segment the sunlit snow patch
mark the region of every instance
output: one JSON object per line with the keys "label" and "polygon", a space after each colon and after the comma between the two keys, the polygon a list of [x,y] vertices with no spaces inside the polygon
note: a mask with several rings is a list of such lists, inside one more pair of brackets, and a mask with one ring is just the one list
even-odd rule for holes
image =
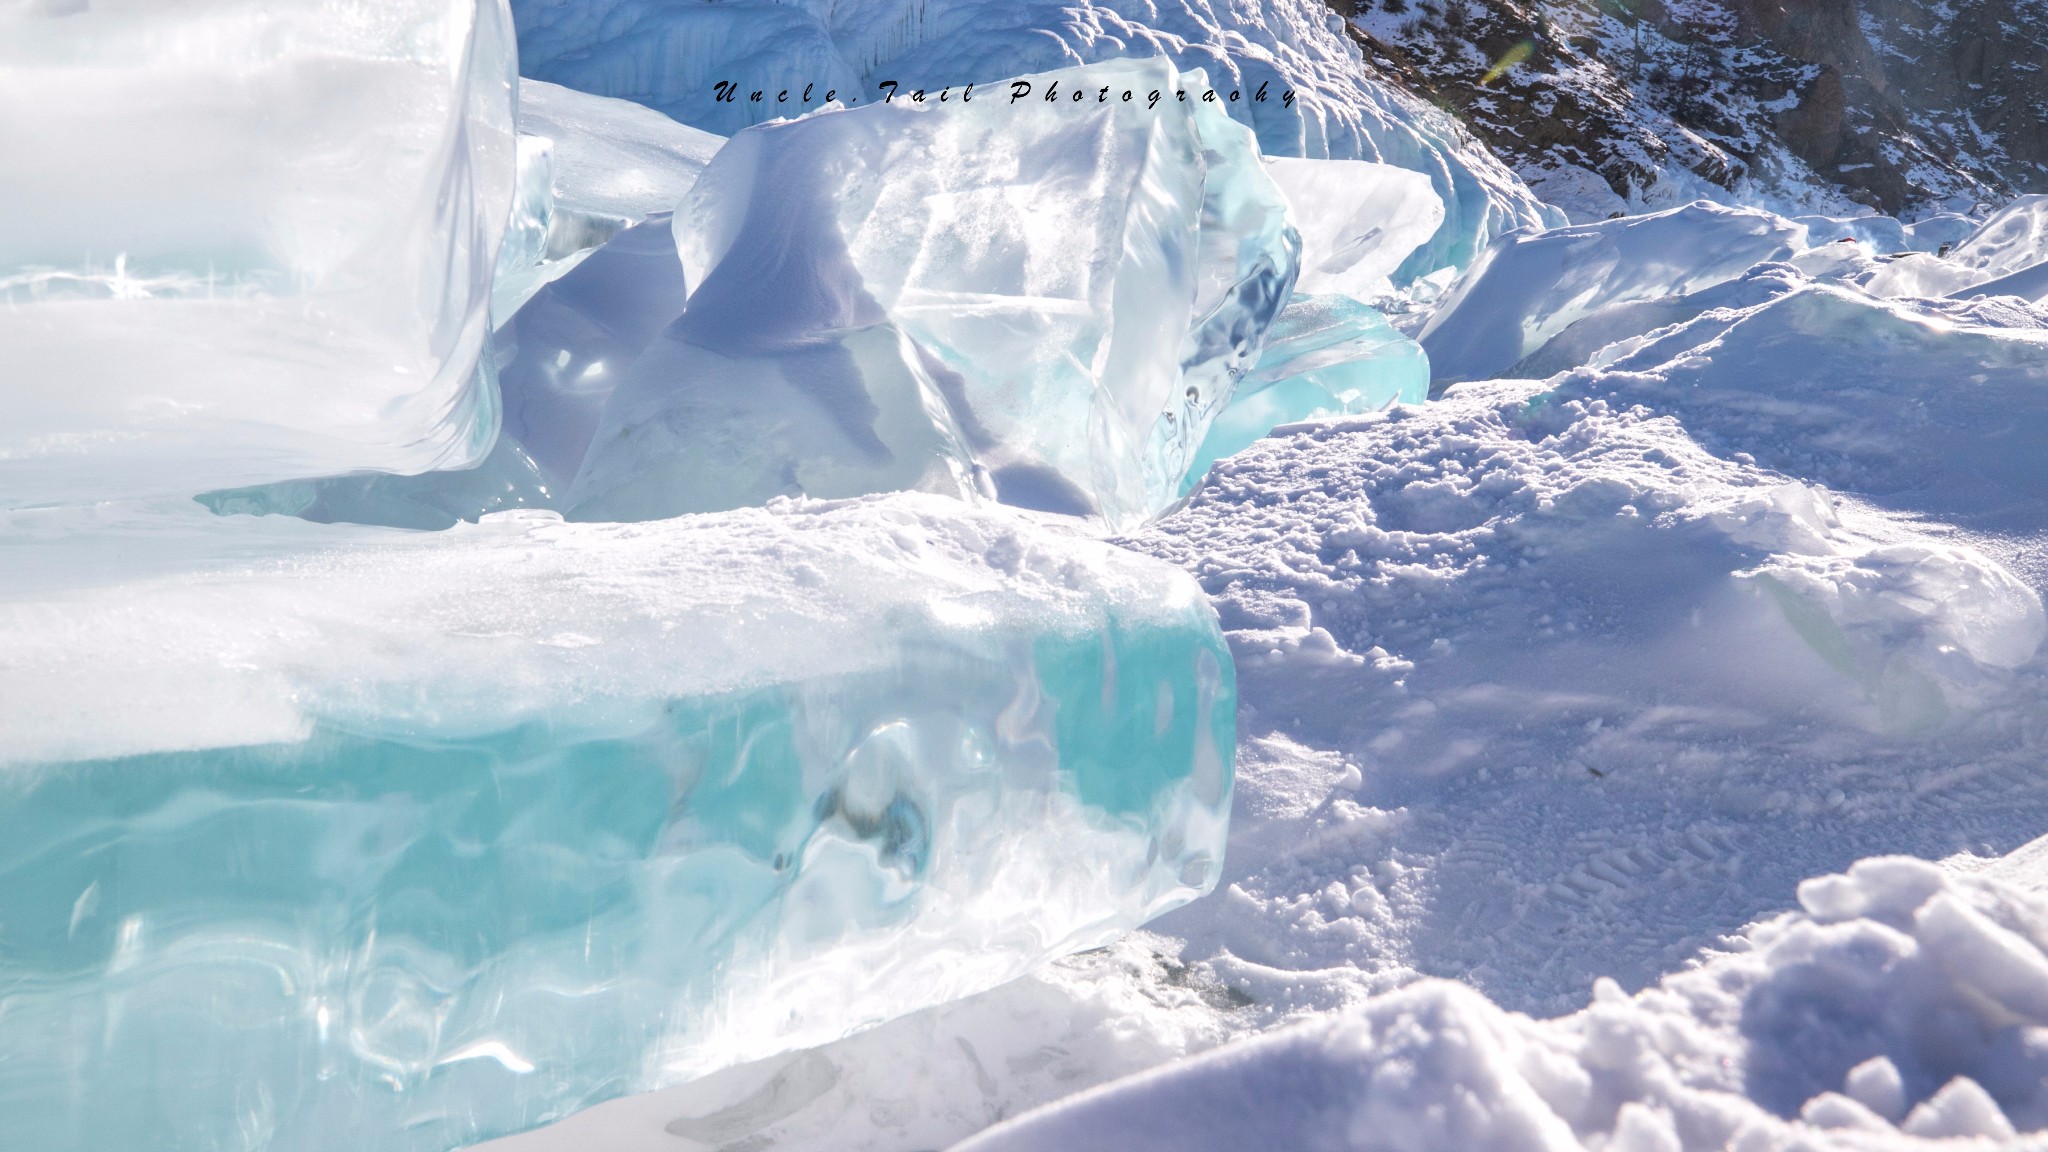
{"label": "sunlit snow patch", "polygon": [[1724,951],[1631,997],[1607,978],[1596,982],[1591,1005],[1572,1016],[1540,1021],[1502,1010],[1466,986],[1432,980],[1377,998],[1343,1015],[1240,1043],[1028,1114],[958,1146],[965,1152],[1114,1149],[1397,1148],[1407,1152],[1616,1149],[1646,1152],[1865,1150],[1976,1146],[2048,1127],[2048,1064],[2039,1039],[2048,1022],[2048,905],[1999,881],[1953,875],[1921,860],[1875,858],[1798,886],[1802,909],[1750,927]]}

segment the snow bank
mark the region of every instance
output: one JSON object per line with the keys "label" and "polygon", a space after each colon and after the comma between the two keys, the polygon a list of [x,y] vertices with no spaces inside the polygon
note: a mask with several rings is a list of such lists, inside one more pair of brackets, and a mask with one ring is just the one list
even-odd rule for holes
{"label": "snow bank", "polygon": [[[1265,155],[1375,161],[1426,174],[1447,209],[1442,227],[1395,276],[1397,286],[1440,268],[1464,266],[1494,237],[1518,227],[1563,223],[1562,214],[1542,203],[1505,167],[1443,115],[1372,80],[1335,16],[1316,0],[1276,0],[1249,7],[1202,0],[1086,0],[949,0],[905,7],[892,3],[786,4],[608,0],[574,5],[522,0],[513,7],[519,23],[521,70],[528,76],[646,104],[694,126],[727,135],[752,124],[821,107],[833,93],[843,102],[907,99],[913,91],[959,96],[972,83],[975,100],[1007,100],[1005,81],[1018,76],[1116,59],[1162,57],[1184,74],[1201,68],[1225,98],[1224,110],[1254,130]],[[712,87],[723,80],[737,84],[739,99],[720,103]]]}
{"label": "snow bank", "polygon": [[2048,904],[1992,880],[1955,876],[1920,860],[1888,856],[1800,885],[1801,910],[1753,926],[1700,964],[1632,997],[1603,979],[1587,1009],[1544,1022],[1503,1011],[1466,986],[1429,981],[1371,1001],[1339,1017],[1253,1039],[1090,1092],[997,1126],[959,1146],[962,1152],[1107,1149],[1382,1148],[1411,1152],[1470,1150],[1702,1152],[1727,1148],[1904,1150],[1935,1140],[1973,1137],[2003,1140],[2048,1126],[2048,1063],[2038,1039],[2048,1021]]}
{"label": "snow bank", "polygon": [[[1811,278],[1796,264],[1763,263],[1734,279],[1689,293],[1609,304],[1589,313],[1556,334],[1503,375],[1522,378],[1544,378],[1582,366],[1604,366],[1627,354],[1637,343],[1637,337],[1688,322],[1706,313],[1721,310],[1748,310],[1808,284]],[[1810,252],[1797,254],[1791,259],[1811,266]]]}
{"label": "snow bank", "polygon": [[0,436],[0,504],[17,505],[168,494],[361,469],[408,472],[473,463],[489,448],[496,418],[492,389],[475,374],[515,175],[512,30],[503,1],[392,3],[368,18],[352,7],[274,8],[229,0],[164,6],[11,4],[0,15],[0,152],[8,156],[0,217],[14,222],[0,238],[0,342],[15,389]]}
{"label": "snow bank", "polygon": [[1693,436],[1719,453],[1745,453],[1765,467],[1878,499],[1890,507],[1961,517],[1969,524],[2039,525],[2048,506],[2048,473],[2040,467],[2048,442],[2048,317],[2020,306],[1874,299],[1850,288],[1809,282],[1745,310],[1710,310],[1689,321],[1612,347],[1599,355],[1601,363],[1556,381],[1558,395],[1647,404],[1680,420]]}
{"label": "snow bank", "polygon": [[1916,254],[1893,262],[1867,283],[1867,291],[1882,297],[1936,297],[1965,294],[1965,290],[2019,273],[2048,261],[2048,196],[2021,196],[1993,214],[1943,256]]}
{"label": "snow bank", "polygon": [[568,525],[552,514],[516,513],[434,534],[207,515],[202,509],[16,512],[0,522],[12,554],[0,601],[1,910],[9,940],[0,960],[0,1088],[11,1139],[35,1148],[210,1147],[445,1149],[556,1118],[597,1101],[807,1046],[1012,979],[1045,957],[1103,944],[1215,883],[1230,798],[1234,710],[1230,660],[1192,583],[1163,565],[1003,513],[910,496],[623,525]]}
{"label": "snow bank", "polygon": [[1605,306],[1687,293],[1735,278],[1758,262],[1787,258],[1804,245],[1804,230],[1770,213],[1699,202],[1663,212],[1537,232],[1519,232],[1494,242],[1471,266],[1419,335],[1438,383],[1494,377],[1510,369],[1572,323]]}
{"label": "snow bank", "polygon": [[1817,247],[1849,239],[1867,251],[1879,255],[1915,252],[1932,254],[1961,242],[1978,228],[1979,222],[1958,213],[1940,212],[1906,223],[1892,217],[1880,215],[1837,217],[1818,215],[1794,215],[1790,221],[1808,228],[1808,243]]}

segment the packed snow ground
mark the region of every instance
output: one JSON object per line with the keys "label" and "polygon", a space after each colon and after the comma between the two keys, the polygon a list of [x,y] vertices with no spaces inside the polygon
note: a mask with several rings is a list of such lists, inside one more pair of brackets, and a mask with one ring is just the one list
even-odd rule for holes
{"label": "packed snow ground", "polygon": [[[1230,852],[1220,890],[1111,948],[1058,962],[1015,984],[813,1051],[601,1109],[504,1148],[939,1148],[1002,1121],[975,1148],[1893,1148],[1942,1137],[2012,1138],[2048,1124],[2038,1052],[2048,1025],[2048,909],[2026,894],[2048,877],[2024,846],[2048,829],[2042,530],[2048,523],[2048,315],[2023,298],[1881,299],[1863,288],[1886,264],[1867,244],[1799,250],[1793,228],[1702,207],[1600,227],[1673,234],[1655,245],[1572,243],[1595,258],[1522,260],[1521,284],[1483,289],[1525,239],[1507,238],[1438,316],[1494,299],[1483,340],[1521,326],[1558,375],[1450,384],[1435,401],[1283,429],[1215,467],[1182,508],[1122,543],[1190,570],[1216,603],[1239,669],[1241,743]],[[1677,257],[1736,225],[1757,237],[1764,264],[1707,275]],[[1866,861],[1899,854],[1948,866]]]}

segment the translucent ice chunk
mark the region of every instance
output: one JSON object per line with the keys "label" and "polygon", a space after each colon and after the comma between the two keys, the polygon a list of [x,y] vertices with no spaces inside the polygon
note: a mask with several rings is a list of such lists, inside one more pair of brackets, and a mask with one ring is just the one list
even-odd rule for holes
{"label": "translucent ice chunk", "polygon": [[285,482],[205,493],[199,501],[221,513],[293,515],[320,522],[348,522],[434,530],[513,508],[557,508],[582,461],[606,399],[648,344],[684,310],[684,281],[666,212],[620,233],[539,289],[495,334],[490,364],[505,363],[495,374],[503,404],[502,432],[492,452],[476,467],[406,476],[368,475]]}
{"label": "translucent ice chunk", "polygon": [[[1426,175],[1447,210],[1443,224],[1392,277],[1398,287],[1439,269],[1465,266],[1494,238],[1517,227],[1560,225],[1566,220],[1443,113],[1377,80],[1323,0],[1264,0],[1256,5],[1209,0],[1088,0],[918,0],[846,0],[777,4],[723,0],[516,0],[524,74],[650,105],[688,124],[728,134],[748,125],[816,110],[834,97],[848,104],[907,98],[912,91],[1000,93],[1014,76],[1121,58],[1163,57],[1184,77],[1201,70],[1218,89],[1221,109],[1254,131],[1264,154],[1376,161]],[[734,85],[721,99],[718,83]]]}
{"label": "translucent ice chunk", "polygon": [[1804,244],[1805,228],[1767,212],[1723,207],[1702,201],[1662,212],[1540,232],[1518,232],[1497,240],[1469,270],[1420,335],[1438,382],[1491,378],[1510,368],[1578,320],[1607,305],[1690,293],[1737,277],[1758,263],[1788,257]]}
{"label": "translucent ice chunk", "polygon": [[170,512],[151,518],[48,510],[7,517],[8,581],[0,596],[0,923],[0,1103],[10,1147],[435,1152],[558,1117],[599,1100],[809,1044],[1007,980],[1048,955],[1099,945],[1215,883],[1229,802],[1234,713],[1230,659],[1204,597],[1177,569],[996,510],[902,495],[628,525],[573,525],[523,512],[434,535]]}
{"label": "translucent ice chunk", "polygon": [[724,141],[723,137],[678,123],[652,109],[628,101],[587,94],[524,77],[519,82],[520,131],[548,138],[553,144],[553,192],[558,209],[632,223],[673,210]]}
{"label": "translucent ice chunk", "polygon": [[[1006,501],[1131,524],[1172,502],[1207,424],[1257,357],[1261,338],[1294,282],[1299,241],[1248,131],[1202,101],[1010,102],[989,92],[972,101],[899,101],[751,128],[733,138],[706,169],[675,218],[678,249],[692,288],[685,314],[644,353],[609,399],[568,500],[573,518],[637,519],[760,503],[779,494],[837,496],[881,490],[992,491]],[[1157,60],[1113,62],[1020,80],[1035,91],[1172,90],[1185,80]]]}
{"label": "translucent ice chunk", "polygon": [[7,420],[0,430],[0,505],[97,500],[367,469],[402,472],[470,463],[488,447],[496,411],[475,372],[514,173],[512,32],[503,0],[271,6],[246,0],[110,0],[86,4],[10,4],[0,9],[0,220],[0,346],[7,348]]}
{"label": "translucent ice chunk", "polygon": [[1444,206],[1425,175],[1388,165],[1354,161],[1269,158],[1266,169],[1285,196],[1303,240],[1302,270],[1295,289],[1304,294],[1343,293],[1368,301],[1393,291],[1389,277],[1440,228],[1445,216]]}
{"label": "translucent ice chunk", "polygon": [[522,132],[517,138],[515,187],[511,213],[495,268],[490,310],[495,323],[515,313],[550,277],[549,241],[556,210],[553,188],[553,141]]}
{"label": "translucent ice chunk", "polygon": [[520,81],[519,177],[511,227],[499,259],[492,299],[493,322],[501,327],[545,285],[563,276],[592,251],[622,230],[656,215],[668,216],[724,139],[677,123],[657,112],[626,101],[594,96],[529,79]]}
{"label": "translucent ice chunk", "polygon": [[1427,398],[1430,376],[1428,358],[1419,344],[1395,330],[1379,312],[1346,295],[1295,296],[1269,329],[1263,353],[1255,369],[1240,381],[1230,403],[1215,417],[1183,482],[1182,493],[1194,488],[1215,461],[1241,451],[1279,425],[1320,416],[1351,414],[1379,409],[1396,402],[1418,403]]}

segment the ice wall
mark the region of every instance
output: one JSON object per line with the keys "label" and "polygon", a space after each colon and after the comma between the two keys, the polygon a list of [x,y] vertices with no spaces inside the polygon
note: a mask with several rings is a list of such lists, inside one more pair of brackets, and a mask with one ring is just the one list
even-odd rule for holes
{"label": "ice wall", "polygon": [[838,496],[899,489],[994,495],[1008,502],[1133,524],[1172,502],[1209,421],[1258,358],[1261,339],[1295,280],[1299,240],[1247,130],[1202,100],[1146,99],[1190,82],[1158,59],[1112,62],[1023,80],[1034,89],[1113,94],[1092,102],[925,101],[870,105],[742,131],[714,158],[675,217],[677,247],[690,290],[688,306],[609,394],[566,502],[575,519],[640,519],[761,503],[778,495]]}
{"label": "ice wall", "polygon": [[[517,0],[522,71],[529,76],[647,104],[691,125],[721,133],[822,107],[828,97],[861,102],[975,85],[983,95],[1015,76],[1122,58],[1163,58],[1184,74],[1199,69],[1214,81],[1229,115],[1252,128],[1265,155],[1377,161],[1425,174],[1447,209],[1442,225],[1393,277],[1399,287],[1439,268],[1465,266],[1496,236],[1523,226],[1564,224],[1563,214],[1539,201],[1516,176],[1442,114],[1373,80],[1335,15],[1317,0],[1275,0],[1252,6],[1201,0],[931,0],[908,6],[888,0],[794,4],[602,0],[573,4]],[[712,87],[724,80],[737,86],[732,102],[718,100]]]}
{"label": "ice wall", "polygon": [[619,526],[577,525],[529,512],[428,535],[187,512],[15,513],[1,521],[13,554],[0,601],[0,923],[0,1112],[17,1147],[437,1151],[556,1118],[593,1102],[841,1035],[906,1011],[996,985],[1050,955],[1100,944],[1216,882],[1230,793],[1234,718],[1232,666],[1206,602],[1189,579],[1155,561],[954,502],[904,496]]}
{"label": "ice wall", "polygon": [[475,372],[514,175],[514,50],[504,1],[282,7],[230,0],[169,5],[122,0],[88,5],[13,4],[0,11],[0,220],[0,333],[11,390],[0,442],[0,507],[173,493],[362,469],[411,472],[472,463],[489,447],[497,419],[492,394]]}

